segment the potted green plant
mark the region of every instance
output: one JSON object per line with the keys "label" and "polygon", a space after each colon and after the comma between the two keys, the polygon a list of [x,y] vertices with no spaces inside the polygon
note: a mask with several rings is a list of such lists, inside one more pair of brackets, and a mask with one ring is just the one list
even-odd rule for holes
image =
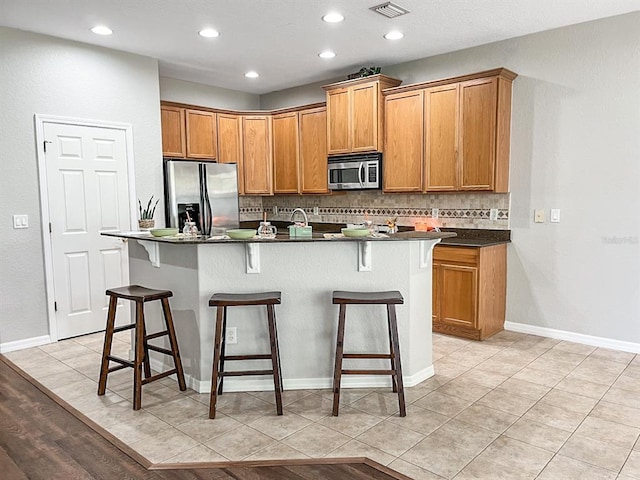
{"label": "potted green plant", "polygon": [[152,207],[152,204],[154,196],[152,195],[145,207],[144,210],[142,204],[138,198],[139,212],[140,217],[138,221],[139,227],[141,229],[149,229],[153,228],[155,223],[154,218],[155,211],[159,201],[158,198]]}

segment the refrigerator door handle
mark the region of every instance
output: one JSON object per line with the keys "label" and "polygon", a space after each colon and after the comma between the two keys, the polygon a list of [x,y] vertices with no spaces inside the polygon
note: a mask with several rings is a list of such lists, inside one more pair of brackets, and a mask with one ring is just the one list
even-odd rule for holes
{"label": "refrigerator door handle", "polygon": [[202,209],[202,234],[208,236],[210,235],[212,226],[212,210],[209,196],[208,187],[206,165],[204,164],[200,164],[201,199]]}

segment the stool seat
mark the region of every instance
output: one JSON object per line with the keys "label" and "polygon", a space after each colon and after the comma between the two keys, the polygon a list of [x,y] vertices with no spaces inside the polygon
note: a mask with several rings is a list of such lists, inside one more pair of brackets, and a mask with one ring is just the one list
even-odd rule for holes
{"label": "stool seat", "polygon": [[240,306],[263,305],[270,305],[281,304],[281,292],[277,291],[272,292],[250,293],[237,294],[233,293],[217,293],[212,295],[209,301],[209,306]]}
{"label": "stool seat", "polygon": [[340,291],[333,291],[333,304],[403,304],[404,302],[402,294],[398,291],[366,292]]}
{"label": "stool seat", "polygon": [[110,289],[106,291],[106,295],[110,296],[114,296],[138,302],[147,302],[172,297],[173,295],[172,291],[168,290],[161,290],[153,289],[137,285],[131,285]]}

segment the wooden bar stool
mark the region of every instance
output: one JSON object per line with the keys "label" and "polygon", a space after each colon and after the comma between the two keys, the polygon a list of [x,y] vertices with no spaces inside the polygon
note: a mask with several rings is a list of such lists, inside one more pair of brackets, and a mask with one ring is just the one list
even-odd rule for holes
{"label": "wooden bar stool", "polygon": [[[262,375],[273,375],[274,383],[277,415],[282,415],[282,378],[277,334],[275,310],[274,305],[281,304],[281,291],[273,292],[236,294],[226,293],[215,293],[209,300],[209,307],[216,307],[216,325],[214,341],[214,352],[211,389],[209,418],[215,419],[217,396],[222,394],[224,377],[229,376]],[[270,354],[225,355],[225,339],[227,315],[227,307],[236,306],[266,306],[270,344]],[[225,361],[244,360],[263,360],[271,359],[273,369],[263,370],[224,371]]]}
{"label": "wooden bar stool", "polygon": [[[107,290],[106,295],[110,296],[98,391],[98,395],[105,395],[108,373],[129,367],[134,369],[134,387],[133,409],[138,411],[141,407],[142,385],[149,383],[176,373],[180,390],[186,390],[186,385],[170,308],[168,298],[174,295],[171,290],[156,290],[136,285],[131,285]],[[135,328],[134,354],[134,362],[111,355],[111,348],[114,333]],[[146,333],[144,310],[144,303],[156,300],[161,300],[166,330],[151,334]],[[115,328],[116,309],[118,297],[136,302],[136,317],[134,323]],[[175,365],[174,369],[151,376],[151,371],[149,359],[149,349],[172,357]],[[161,337],[168,336],[171,350],[149,344],[149,340]],[[119,365],[109,368],[109,361],[117,362]],[[144,365],[144,379],[141,377]]]}
{"label": "wooden bar stool", "polygon": [[[334,394],[333,407],[333,416],[338,416],[341,382],[342,374],[357,375],[392,375],[393,392],[398,392],[399,409],[401,418],[406,416],[406,412],[399,343],[395,305],[404,303],[402,295],[399,291],[365,292],[333,291],[333,304],[340,304],[339,315],[333,389]],[[343,353],[346,310],[347,304],[385,304],[387,309],[390,354],[376,353]],[[391,370],[342,370],[343,358],[350,359],[389,359],[391,364]]]}

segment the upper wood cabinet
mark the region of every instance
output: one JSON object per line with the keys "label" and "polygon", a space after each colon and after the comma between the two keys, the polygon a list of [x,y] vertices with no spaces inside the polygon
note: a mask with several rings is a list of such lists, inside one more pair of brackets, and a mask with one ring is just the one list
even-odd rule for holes
{"label": "upper wood cabinet", "polygon": [[418,90],[386,96],[385,103],[386,116],[384,156],[382,163],[383,169],[383,187],[385,192],[422,192],[424,132],[423,92]]}
{"label": "upper wood cabinet", "polygon": [[300,167],[300,193],[307,194],[320,194],[329,192],[328,185],[327,146],[326,142],[327,134],[327,109],[322,107],[299,111]]}
{"label": "upper wood cabinet", "polygon": [[243,160],[242,163],[244,186],[244,194],[269,195],[273,193],[272,174],[271,115],[249,115],[242,117]]}
{"label": "upper wood cabinet", "polygon": [[218,113],[217,117],[218,147],[218,154],[217,158],[219,163],[237,163],[238,185],[238,190],[240,194],[244,194],[244,182],[242,164],[242,155],[243,151],[242,142],[242,119],[241,115],[230,114],[226,113]]}
{"label": "upper wood cabinet", "polygon": [[216,114],[212,112],[188,109],[185,111],[186,123],[186,157],[190,158],[206,160],[215,159],[217,155],[217,135]]}
{"label": "upper wood cabinet", "polygon": [[183,108],[167,106],[162,105],[161,108],[162,147],[163,156],[170,157],[184,158],[186,156],[185,135],[185,114]]}
{"label": "upper wood cabinet", "polygon": [[402,81],[381,75],[372,76],[329,85],[323,87],[327,93],[327,151],[329,155],[374,151],[382,151],[383,143],[383,106],[382,89],[399,85]]}
{"label": "upper wood cabinet", "polygon": [[273,155],[274,193],[299,193],[299,141],[298,112],[290,112],[273,116]]}
{"label": "upper wood cabinet", "polygon": [[[391,89],[385,96],[385,117],[387,132],[385,139],[384,180],[384,190],[388,192],[416,191],[431,192],[458,191],[483,191],[508,192],[508,180],[510,140],[511,97],[512,80],[517,76],[504,68],[457,78]],[[414,143],[418,137],[416,130],[417,124],[422,127],[424,141],[422,150],[415,148]],[[419,91],[424,101],[422,112],[416,112]],[[417,179],[417,163],[422,165],[422,175]],[[406,175],[397,171],[404,170]]]}

